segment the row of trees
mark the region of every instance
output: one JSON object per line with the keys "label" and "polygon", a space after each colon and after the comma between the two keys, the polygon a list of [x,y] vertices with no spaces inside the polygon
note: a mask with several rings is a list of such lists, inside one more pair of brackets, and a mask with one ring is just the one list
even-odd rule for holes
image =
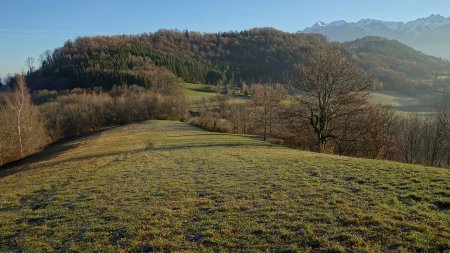
{"label": "row of trees", "polygon": [[40,107],[47,128],[50,136],[53,141],[70,136],[86,133],[105,127],[119,125],[151,119],[166,119],[181,120],[184,116],[186,105],[184,96],[175,91],[168,93],[145,89],[139,86],[116,86],[108,92],[102,91],[90,91],[78,89],[59,96],[51,102],[43,103]]}
{"label": "row of trees", "polygon": [[[100,88],[88,90],[84,89],[74,89],[70,91],[59,92],[43,90],[35,92],[31,97],[23,76],[19,76],[12,92],[0,94],[0,165],[12,161],[23,158],[38,151],[50,143],[66,137],[78,135],[106,127],[130,123],[150,119],[165,119],[182,120],[186,110],[186,103],[183,95],[179,93],[176,85],[164,86],[157,89],[148,89],[138,86],[114,86],[110,91],[104,91]],[[39,105],[32,104],[32,96],[37,101]]]}
{"label": "row of trees", "polygon": [[436,105],[434,114],[423,116],[396,113],[389,109],[371,105],[367,102],[368,90],[373,80],[351,62],[338,48],[323,47],[307,55],[308,63],[298,70],[298,80],[292,80],[288,87],[256,85],[252,87],[252,95],[250,100],[235,100],[220,96],[199,104],[191,122],[218,131],[259,134],[265,139],[275,140],[306,149],[343,155],[393,160],[437,166],[450,166],[450,141],[448,137],[450,133],[450,96],[446,96]]}
{"label": "row of trees", "polygon": [[[263,139],[278,143],[282,143],[304,149],[341,155],[399,161],[434,166],[450,167],[450,139],[449,114],[444,119],[442,111],[437,111],[430,115],[425,115],[398,113],[390,109],[377,106],[368,106],[360,113],[348,115],[341,120],[332,122],[332,128],[325,128],[334,133],[325,138],[319,133],[316,120],[309,121],[306,117],[291,113],[299,108],[289,100],[289,92],[272,86],[254,85],[252,89],[252,94],[267,94],[262,96],[254,96],[249,100],[242,100],[238,101],[221,95],[201,102],[197,106],[189,122],[216,131],[243,134],[256,134],[261,135]],[[276,99],[267,99],[270,95]],[[448,104],[446,110],[447,114],[449,110]]]}
{"label": "row of trees", "polygon": [[434,106],[434,111],[433,115],[421,115],[413,114],[405,116],[403,115],[399,121],[398,129],[401,130],[397,135],[398,142],[404,151],[403,154],[403,160],[410,163],[419,163],[434,166],[450,166],[450,93],[448,93],[443,95],[441,99]]}

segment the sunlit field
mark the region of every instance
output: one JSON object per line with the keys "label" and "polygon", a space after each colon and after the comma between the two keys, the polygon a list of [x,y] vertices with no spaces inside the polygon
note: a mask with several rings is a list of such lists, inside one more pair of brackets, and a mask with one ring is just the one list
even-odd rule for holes
{"label": "sunlit field", "polygon": [[160,251],[308,251],[361,252],[414,251],[442,252],[450,250],[450,170],[390,162],[342,157],[307,152],[263,142],[259,137],[248,135],[232,135],[205,131],[183,123],[170,121],[149,121],[97,132],[84,137],[54,144],[45,151],[9,168],[0,170],[0,252],[100,251],[104,252],[119,251],[141,252]]}
{"label": "sunlit field", "polygon": [[190,102],[200,101],[203,99],[207,99],[216,95],[218,95],[219,94],[211,89],[215,89],[219,88],[216,86],[201,84],[183,83],[181,86],[181,90],[182,92],[185,96],[187,101]]}

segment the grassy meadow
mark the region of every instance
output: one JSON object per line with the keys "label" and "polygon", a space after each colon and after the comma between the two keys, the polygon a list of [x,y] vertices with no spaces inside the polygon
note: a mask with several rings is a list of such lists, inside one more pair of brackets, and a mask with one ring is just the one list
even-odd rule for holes
{"label": "grassy meadow", "polygon": [[211,92],[211,88],[216,88],[215,86],[202,84],[184,83],[181,86],[181,91],[184,96],[185,96],[187,101],[190,102],[200,101],[204,98],[205,99],[215,96],[219,93],[212,91]]}
{"label": "grassy meadow", "polygon": [[397,111],[402,112],[429,113],[432,108],[433,103],[435,103],[436,99],[439,95],[435,94],[427,96],[418,97],[414,97],[406,95],[393,91],[377,91],[371,93],[369,99],[369,103],[385,106],[389,106]]}
{"label": "grassy meadow", "polygon": [[210,132],[179,122],[167,121],[148,121],[96,132],[86,136],[54,144],[42,153],[7,168],[0,168],[0,252],[172,252],[222,251],[331,252],[407,252],[412,251],[445,252],[450,250],[450,173],[448,169],[433,168],[390,162],[351,158],[306,152],[261,141],[259,137],[247,135],[234,135]]}
{"label": "grassy meadow", "polygon": [[[431,109],[435,97],[415,97],[409,96],[393,91],[377,91],[371,93],[368,100],[371,104],[391,107],[397,111],[402,112],[407,112],[428,113]],[[198,102],[206,98],[206,100],[219,94],[217,91],[213,91],[214,88],[218,89],[218,87],[204,84],[183,83],[179,86],[188,103]],[[242,97],[233,97],[230,102],[237,103],[241,103],[244,101]],[[288,104],[290,102],[284,101]]]}

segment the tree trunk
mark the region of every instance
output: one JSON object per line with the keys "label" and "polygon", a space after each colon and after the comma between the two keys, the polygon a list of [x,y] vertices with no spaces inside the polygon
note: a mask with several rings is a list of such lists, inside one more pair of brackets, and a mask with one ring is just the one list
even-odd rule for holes
{"label": "tree trunk", "polygon": [[22,158],[24,157],[23,152],[22,133],[21,135],[21,118],[20,120],[21,114],[21,108],[20,108],[17,114],[17,128],[19,141],[20,151],[20,158]]}
{"label": "tree trunk", "polygon": [[267,126],[264,126],[264,131],[263,140],[266,141],[266,140]]}

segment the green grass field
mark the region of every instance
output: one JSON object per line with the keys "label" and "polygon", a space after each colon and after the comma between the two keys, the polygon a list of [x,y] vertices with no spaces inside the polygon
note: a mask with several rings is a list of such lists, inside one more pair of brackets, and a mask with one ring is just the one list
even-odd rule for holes
{"label": "green grass field", "polygon": [[188,102],[193,102],[202,100],[203,98],[207,99],[214,96],[218,94],[217,92],[211,92],[209,89],[214,86],[202,84],[184,83],[181,86],[181,90],[182,92],[185,96]]}
{"label": "green grass field", "polygon": [[[403,112],[429,112],[432,101],[423,98],[411,97],[397,92],[391,91],[380,91],[376,92],[372,92],[369,98],[369,102],[373,104],[381,105],[386,106],[390,106],[398,111]],[[180,85],[182,93],[190,103],[200,101],[203,99],[208,99],[219,94],[210,90],[212,88],[218,88],[213,86],[202,84],[184,83]],[[237,97],[233,97],[229,103],[235,102],[239,103],[245,101],[241,98]]]}
{"label": "green grass field", "polygon": [[376,104],[386,106],[390,106],[396,110],[402,112],[408,112],[425,113],[430,111],[432,105],[435,101],[436,97],[434,96],[430,96],[414,97],[403,94],[393,91],[378,91],[376,92],[372,92],[369,98],[369,103]]}
{"label": "green grass field", "polygon": [[445,252],[450,250],[450,170],[417,166],[391,162],[367,160],[312,153],[266,143],[254,136],[236,135],[208,132],[180,122],[164,121],[149,121],[143,123],[114,128],[53,145],[44,152],[13,167],[0,169],[0,252],[93,252],[208,251],[347,252],[407,252],[412,251]]}

